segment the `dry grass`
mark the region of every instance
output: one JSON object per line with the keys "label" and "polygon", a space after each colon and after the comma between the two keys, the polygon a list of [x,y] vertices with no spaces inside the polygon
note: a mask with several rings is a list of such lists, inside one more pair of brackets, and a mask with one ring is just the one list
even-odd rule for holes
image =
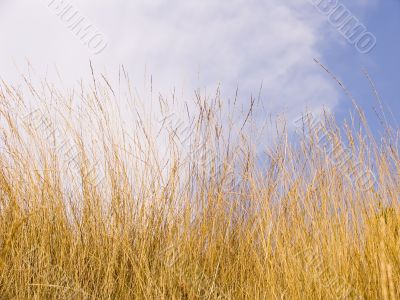
{"label": "dry grass", "polygon": [[[35,86],[25,77],[29,94],[2,82],[0,92],[1,151],[0,156],[0,299],[310,299],[400,299],[399,174],[398,129],[388,128],[377,143],[372,137],[361,112],[352,125],[339,128],[328,114],[322,117],[318,132],[308,119],[300,123],[300,134],[291,137],[284,124],[271,133],[275,137],[262,152],[253,124],[256,101],[251,102],[251,108],[242,113],[234,112],[235,101],[223,104],[218,94],[208,100],[198,93],[180,124],[178,115],[171,115],[175,100],[159,98],[152,102],[164,118],[144,118],[145,106],[130,89],[113,89],[104,78],[96,78],[91,86],[74,92],[60,92],[46,81]],[[373,168],[377,181],[373,186],[360,186],[354,173]],[[26,115],[32,102],[39,103],[42,112]],[[320,144],[336,146],[330,154]],[[339,153],[346,153],[351,159],[341,161]],[[126,99],[125,104],[116,105],[117,99]],[[322,131],[326,141],[320,141]],[[223,117],[230,110],[230,117]]]}

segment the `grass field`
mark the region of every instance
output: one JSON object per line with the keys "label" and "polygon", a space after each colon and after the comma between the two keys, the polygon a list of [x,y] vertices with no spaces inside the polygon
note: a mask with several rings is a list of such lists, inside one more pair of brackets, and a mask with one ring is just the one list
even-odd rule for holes
{"label": "grass field", "polygon": [[[47,82],[35,85],[25,77],[25,92],[3,82],[0,89],[0,299],[400,299],[400,209],[399,204],[400,186],[399,129],[384,125],[381,136],[374,138],[360,109],[355,107],[356,116],[346,124],[338,124],[328,113],[296,120],[297,134],[292,129],[291,119],[270,130],[271,141],[260,140],[253,129],[257,124],[254,115],[256,100],[248,108],[225,117],[225,111],[234,111],[235,102],[222,101],[218,95],[207,98],[198,93],[179,124],[179,115],[171,115],[174,103],[159,96],[152,100],[162,118],[155,122],[138,109],[145,106],[145,99],[139,100],[130,92],[120,93],[102,76],[90,85],[74,92],[60,91]],[[124,121],[128,109],[132,116],[130,125]],[[41,110],[31,109],[34,98]],[[126,99],[123,105],[116,104],[116,98]]]}

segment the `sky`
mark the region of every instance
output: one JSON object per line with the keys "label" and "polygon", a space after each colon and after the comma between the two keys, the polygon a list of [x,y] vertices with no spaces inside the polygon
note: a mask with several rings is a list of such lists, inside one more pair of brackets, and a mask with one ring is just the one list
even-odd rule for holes
{"label": "sky", "polygon": [[[378,105],[370,85],[364,74],[364,69],[368,72],[373,81],[385,107],[388,121],[394,126],[398,128],[400,113],[400,1],[396,0],[387,0],[383,1],[371,1],[369,6],[367,5],[364,10],[358,10],[356,5],[348,5],[357,15],[367,27],[369,31],[375,35],[377,40],[376,45],[370,53],[366,54],[361,54],[354,50],[354,47],[348,43],[340,44],[334,41],[321,48],[325,63],[329,66],[330,70],[337,75],[350,91],[358,103],[366,113],[367,117],[370,121],[374,133],[381,132],[381,126],[374,110]],[[354,111],[348,97],[341,93],[339,103],[335,110],[336,116],[340,119],[347,117],[350,110]]]}
{"label": "sky", "polygon": [[[269,114],[273,115],[285,114],[286,118],[293,120],[306,110],[319,112],[322,108],[333,112],[341,123],[352,109],[351,100],[339,86],[313,59],[317,59],[345,84],[359,105],[365,110],[374,130],[380,130],[373,108],[377,106],[373,92],[362,70],[367,70],[374,82],[383,102],[392,112],[394,121],[398,121],[400,106],[400,0],[357,0],[340,2],[376,39],[376,46],[367,53],[360,53],[359,49],[345,38],[315,4],[319,0],[232,0],[228,1],[202,0],[134,0],[130,1],[118,0],[110,1],[100,0],[72,1],[50,0],[0,0],[0,78],[16,84],[20,83],[19,74],[27,72],[27,60],[38,75],[65,86],[75,86],[81,79],[90,80],[89,59],[98,72],[105,73],[111,82],[116,82],[119,67],[124,65],[138,94],[146,101],[150,78],[155,92],[170,96],[175,89],[184,100],[194,98],[194,90],[201,89],[213,95],[219,85],[224,97],[233,98],[238,87],[241,105],[245,106],[249,104],[251,96],[257,96],[261,87],[260,99],[265,109],[256,113],[259,123]],[[60,9],[71,3],[70,16],[81,17],[96,30],[96,48],[85,45],[69,26],[70,24],[60,17]]]}

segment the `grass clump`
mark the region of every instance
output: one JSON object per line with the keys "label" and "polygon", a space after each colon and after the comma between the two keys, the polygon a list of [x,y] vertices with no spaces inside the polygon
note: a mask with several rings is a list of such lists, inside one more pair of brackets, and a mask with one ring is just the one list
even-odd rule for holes
{"label": "grass clump", "polygon": [[173,114],[176,99],[157,98],[151,113],[146,113],[146,104],[140,101],[129,88],[116,92],[104,77],[77,91],[61,92],[46,81],[36,86],[25,77],[26,92],[2,82],[0,93],[1,150],[0,155],[0,299],[317,299],[398,299],[400,274],[400,238],[398,129],[389,127],[376,143],[360,111],[358,125],[340,127],[329,114],[322,114],[317,122],[308,116],[297,122],[299,134],[293,135],[285,122],[270,132],[263,148],[254,128],[255,124],[253,100],[248,111],[238,112],[234,103],[224,104],[218,92],[213,99],[197,93],[195,99],[182,108],[183,113]]}

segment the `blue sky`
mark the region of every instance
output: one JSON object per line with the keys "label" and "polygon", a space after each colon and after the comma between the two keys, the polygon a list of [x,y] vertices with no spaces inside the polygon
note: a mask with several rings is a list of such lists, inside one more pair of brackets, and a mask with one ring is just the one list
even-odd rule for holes
{"label": "blue sky", "polygon": [[[393,114],[394,120],[391,121],[398,124],[400,115],[400,1],[396,0],[380,1],[360,12],[358,16],[371,32],[376,36],[377,40],[375,48],[368,54],[359,54],[352,45],[347,43],[340,45],[334,41],[323,48],[323,52],[324,61],[329,67],[345,84],[349,89],[357,101],[367,114],[368,118],[371,122],[373,129],[379,127],[373,107],[378,107],[373,92],[362,71],[366,69],[374,81],[384,104]],[[340,96],[340,104],[335,110],[338,117],[343,118],[348,117],[348,113],[352,106],[348,98],[342,93]],[[356,14],[358,8],[350,4],[348,8],[353,8]]]}
{"label": "blue sky", "polygon": [[342,2],[367,28],[377,39],[376,47],[369,54],[360,54],[353,45],[349,44],[318,10],[312,4],[312,0],[234,0],[230,1],[200,0],[172,0],[168,1],[122,0],[109,1],[103,0],[69,1],[75,9],[95,26],[108,43],[104,51],[95,56],[58,17],[56,6],[60,6],[61,0],[0,0],[0,77],[18,84],[18,72],[27,72],[27,58],[38,74],[58,83],[61,74],[63,86],[72,86],[82,79],[90,79],[89,58],[97,70],[107,74],[111,82],[116,82],[119,67],[123,64],[128,72],[139,96],[150,106],[148,98],[150,74],[152,78],[154,91],[169,96],[175,88],[183,101],[194,97],[194,89],[200,88],[212,94],[220,83],[224,98],[232,98],[239,85],[241,105],[247,106],[251,95],[257,95],[261,82],[263,86],[262,101],[266,110],[256,114],[260,124],[267,114],[278,115],[282,113],[289,119],[293,119],[306,110],[319,111],[323,107],[335,113],[341,122],[352,108],[350,101],[338,86],[312,59],[317,58],[342,80],[371,119],[373,128],[377,128],[377,122],[372,109],[376,105],[371,88],[362,73],[363,68],[367,69],[374,80],[383,100],[398,119],[400,108],[400,0],[358,0]]}

